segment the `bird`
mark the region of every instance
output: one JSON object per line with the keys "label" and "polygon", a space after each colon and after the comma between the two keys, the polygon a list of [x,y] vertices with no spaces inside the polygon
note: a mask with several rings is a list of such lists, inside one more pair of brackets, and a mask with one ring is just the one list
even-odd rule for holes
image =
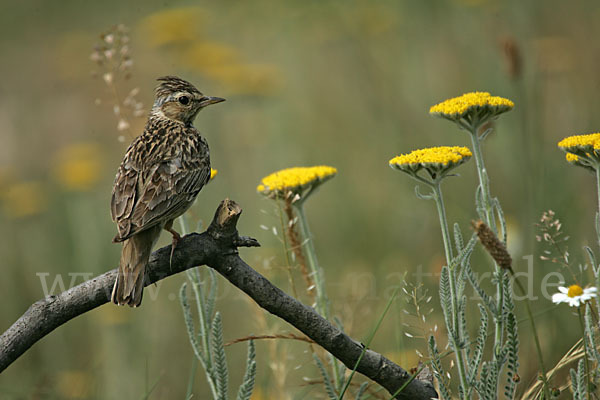
{"label": "bird", "polygon": [[151,252],[163,229],[172,234],[172,253],[181,237],[173,228],[173,221],[187,211],[204,185],[209,181],[211,173],[209,147],[207,141],[192,124],[198,113],[207,106],[225,101],[223,98],[206,96],[190,83],[176,76],[165,76],[157,79],[159,83],[155,91],[155,99],[143,132],[129,146],[117,171],[112,191],[111,214],[118,231],[112,242],[123,243],[118,272],[112,291],[111,301],[118,305],[140,306],[145,284],[145,272]]}

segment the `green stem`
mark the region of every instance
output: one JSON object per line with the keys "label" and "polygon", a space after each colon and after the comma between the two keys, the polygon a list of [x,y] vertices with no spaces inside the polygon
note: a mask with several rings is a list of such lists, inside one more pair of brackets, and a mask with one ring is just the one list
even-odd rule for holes
{"label": "green stem", "polygon": [[470,391],[467,377],[464,350],[459,346],[462,341],[459,320],[459,315],[457,293],[455,283],[454,267],[452,265],[453,256],[452,251],[452,245],[449,233],[443,197],[440,185],[440,181],[436,180],[432,185],[434,197],[437,207],[445,250],[448,269],[452,314],[452,326],[447,327],[449,332],[449,338],[453,343],[453,347],[457,350],[455,351],[460,380],[463,390],[463,395],[466,400],[469,396],[468,394]]}
{"label": "green stem", "polygon": [[497,234],[496,222],[493,214],[490,190],[489,181],[483,159],[480,139],[478,135],[479,126],[477,125],[472,127],[471,136],[473,148],[473,152],[476,163],[480,185],[482,190],[482,198],[484,205],[484,211],[487,225]]}
{"label": "green stem", "polygon": [[[211,373],[212,367],[212,357],[209,340],[209,333],[208,322],[210,317],[205,314],[204,292],[201,281],[200,271],[198,267],[187,270],[186,273],[192,284],[199,316],[199,330],[204,358],[200,360],[205,371],[206,377],[214,399],[218,398],[216,386]],[[187,222],[185,216],[181,216],[179,219],[182,237],[188,233]]]}
{"label": "green stem", "polygon": [[375,326],[371,332],[367,340],[362,349],[361,353],[354,366],[345,384],[338,397],[338,400],[342,400],[347,390],[351,383],[351,381],[356,372],[356,370],[360,364],[360,362],[368,349],[376,333],[380,327],[383,320],[395,298],[398,292],[399,288],[396,288],[388,302],[383,312],[380,316]]}
{"label": "green stem", "polygon": [[598,219],[600,219],[600,163],[595,167],[596,175],[597,196],[598,198],[598,212],[596,216],[596,227],[597,239],[600,245],[600,230],[598,230]]}
{"label": "green stem", "polygon": [[582,338],[584,349],[584,362],[586,378],[586,388],[587,400],[590,400],[590,388],[591,390],[590,377],[589,365],[588,356],[588,351],[587,344],[585,327],[583,314],[582,309],[586,306],[584,304],[578,307],[578,311],[580,324],[582,331]]}
{"label": "green stem", "polygon": [[292,275],[292,270],[287,242],[286,229],[286,225],[284,219],[283,210],[281,206],[281,202],[277,201],[278,210],[278,214],[280,222],[280,227],[282,234],[281,243],[282,241],[283,250],[286,262],[285,266],[288,274],[288,281],[292,290],[292,292],[295,298],[299,298],[298,297]]}
{"label": "green stem", "polygon": [[[533,314],[530,307],[529,299],[527,297],[525,300],[526,309],[531,325],[534,336],[534,340],[536,348],[538,359],[539,364],[541,371],[541,375],[543,384],[544,398],[549,399],[551,398],[548,385],[547,378],[547,374],[544,363],[543,356]],[[526,296],[526,292],[522,285],[511,269],[510,271],[514,279],[514,281],[523,296]]]}
{"label": "green stem", "polygon": [[438,212],[444,245],[446,260],[448,267],[452,269],[452,264],[453,256],[452,247],[447,220],[444,203],[443,196],[441,191],[440,182],[438,181],[433,184],[433,189]]}
{"label": "green stem", "polygon": [[324,287],[324,280],[317,260],[316,253],[306,217],[305,214],[302,200],[295,202],[294,207],[297,213],[302,242],[302,245],[312,277],[315,283],[316,297],[316,309],[324,318],[329,319],[328,301]]}
{"label": "green stem", "polygon": [[[478,134],[480,123],[475,121],[470,125],[471,131],[470,130],[473,148],[473,152],[477,167],[485,216],[487,225],[497,234],[497,229],[493,211],[489,183],[489,179],[485,167],[481,150],[481,143]],[[500,355],[503,339],[503,329],[502,312],[504,300],[504,291],[503,272],[495,262],[495,271],[498,278],[496,298],[497,297],[497,314],[494,319],[495,323],[494,355],[496,359]]]}
{"label": "green stem", "polygon": [[188,381],[188,385],[186,393],[185,400],[190,400],[193,396],[193,390],[195,375],[197,370],[198,364],[198,360],[195,355],[193,355],[192,360],[192,366],[190,374]]}
{"label": "green stem", "polygon": [[[298,216],[302,245],[313,280],[314,280],[316,293],[316,309],[325,319],[329,319],[329,302],[325,290],[324,281],[321,270],[319,266],[314,245],[306,216],[304,211],[303,200],[299,200],[293,205]],[[337,387],[340,387],[342,378],[339,373],[337,359],[329,354],[330,363],[332,368],[335,382]],[[307,198],[305,195],[304,200]]]}

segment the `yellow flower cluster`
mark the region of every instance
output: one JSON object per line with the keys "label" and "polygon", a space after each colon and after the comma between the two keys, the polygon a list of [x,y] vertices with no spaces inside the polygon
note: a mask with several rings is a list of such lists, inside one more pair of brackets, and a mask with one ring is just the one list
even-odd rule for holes
{"label": "yellow flower cluster", "polygon": [[389,161],[389,165],[418,165],[425,166],[426,164],[447,165],[451,163],[456,164],[468,160],[472,155],[471,151],[467,147],[451,146],[441,146],[439,147],[435,147],[417,150],[414,151],[408,154],[397,156]]}
{"label": "yellow flower cluster", "polygon": [[99,181],[102,170],[102,159],[100,147],[94,143],[81,143],[74,144],[62,149],[57,155],[54,170],[54,175],[57,181],[61,183],[66,189],[77,191],[87,191],[92,189],[95,184]]}
{"label": "yellow flower cluster", "polygon": [[305,189],[312,189],[336,175],[338,169],[328,166],[316,166],[312,167],[295,167],[281,170],[273,173],[263,178],[257,187],[257,191],[267,196],[284,197],[289,192],[301,195]]}
{"label": "yellow flower cluster", "polygon": [[138,27],[147,43],[155,47],[162,47],[169,52],[169,57],[175,60],[174,62],[194,71],[198,71],[211,79],[220,83],[228,94],[263,95],[267,96],[272,95],[279,91],[284,84],[284,77],[279,68],[273,64],[259,64],[251,62],[236,48],[223,42],[211,40],[210,32],[204,32],[203,28],[212,17],[207,11],[198,7],[183,7],[163,10],[145,17],[141,21]]}
{"label": "yellow flower cluster", "polygon": [[139,28],[146,42],[156,47],[172,44],[179,44],[193,41],[202,36],[202,26],[210,17],[202,8],[191,6],[164,10],[144,17],[139,24]]}
{"label": "yellow flower cluster", "polygon": [[508,99],[496,96],[492,96],[487,92],[471,92],[458,97],[452,98],[435,105],[430,108],[430,114],[433,114],[452,119],[459,119],[463,117],[467,114],[473,111],[477,112],[482,111],[486,111],[493,115],[497,115],[510,110],[514,107],[514,103]]}
{"label": "yellow flower cluster", "polygon": [[594,171],[600,164],[600,133],[594,133],[590,134],[569,136],[563,139],[558,143],[558,147],[566,152],[566,159],[569,163],[589,169]]}
{"label": "yellow flower cluster", "polygon": [[570,136],[561,140],[558,144],[559,147],[563,149],[568,151],[569,149],[576,148],[590,147],[594,149],[600,149],[600,133],[591,133],[593,134],[578,135]]}
{"label": "yellow flower cluster", "polygon": [[577,155],[570,153],[566,153],[566,160],[571,163],[575,163],[575,162],[579,161],[579,157]]}
{"label": "yellow flower cluster", "polygon": [[449,171],[459,165],[469,160],[472,155],[471,151],[467,147],[451,146],[441,146],[416,150],[408,154],[401,155],[394,158],[389,161],[390,167],[397,169],[415,177],[421,169],[427,170],[432,178],[436,179],[441,178]]}
{"label": "yellow flower cluster", "polygon": [[47,207],[47,196],[41,182],[33,181],[18,182],[9,186],[0,194],[4,213],[10,217],[19,218],[32,216],[40,213]]}

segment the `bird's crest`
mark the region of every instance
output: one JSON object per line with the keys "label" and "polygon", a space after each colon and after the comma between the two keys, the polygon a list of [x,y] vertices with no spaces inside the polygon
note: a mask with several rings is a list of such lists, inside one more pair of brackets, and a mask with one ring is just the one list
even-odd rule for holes
{"label": "bird's crest", "polygon": [[189,82],[177,77],[173,76],[164,76],[157,79],[160,82],[155,91],[157,99],[167,97],[172,94],[178,92],[182,91],[186,91],[190,93],[194,93],[202,95],[202,93],[197,89]]}

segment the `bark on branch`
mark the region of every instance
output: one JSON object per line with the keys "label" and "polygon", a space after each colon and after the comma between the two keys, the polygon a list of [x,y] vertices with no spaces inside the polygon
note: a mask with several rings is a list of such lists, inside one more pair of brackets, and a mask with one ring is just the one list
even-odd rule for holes
{"label": "bark on branch", "polygon": [[[301,303],[270,283],[267,279],[247,265],[238,255],[237,247],[260,246],[256,240],[238,235],[236,225],[242,209],[234,202],[226,198],[219,206],[212,222],[206,232],[187,235],[179,243],[170,262],[170,245],[153,252],[147,269],[146,286],[172,275],[200,265],[209,265],[234,285],[246,293],[262,308],[283,319],[308,336],[352,370],[364,347],[316,313],[314,309]],[[71,319],[110,301],[111,290],[117,273],[115,269],[70,289],[58,295],[51,295],[35,303],[5,332],[0,337],[0,373],[40,339]],[[410,379],[409,373],[396,364],[374,351],[366,350],[357,371],[381,385],[391,393],[395,392]],[[431,382],[415,379],[395,398],[402,399],[425,399],[438,398]]]}

